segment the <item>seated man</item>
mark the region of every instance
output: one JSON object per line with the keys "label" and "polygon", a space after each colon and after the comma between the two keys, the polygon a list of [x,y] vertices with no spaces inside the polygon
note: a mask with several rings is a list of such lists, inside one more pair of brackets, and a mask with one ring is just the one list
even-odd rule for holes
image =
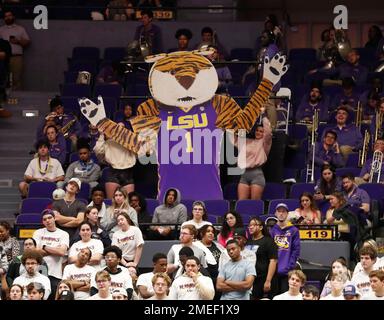
{"label": "seated man", "polygon": [[[356,179],[358,184],[363,183],[369,182],[371,181],[375,183],[376,182],[384,183],[384,162],[382,157],[381,167],[379,169],[378,166],[379,162],[372,163],[374,162],[374,158],[372,157],[365,162],[364,165],[361,170],[360,175],[358,179]],[[383,153],[384,155],[384,138],[380,138],[375,141],[375,142],[373,147],[374,151],[379,151]],[[372,165],[376,165],[375,166],[377,170],[372,170]],[[371,174],[372,172],[372,176],[371,178]]]}
{"label": "seated man", "polygon": [[[331,130],[327,130],[325,134],[322,143],[318,141],[315,145],[315,156],[314,158],[316,167],[321,168],[324,164],[329,164],[336,168],[341,167],[345,164],[340,153],[340,149],[337,140],[337,133]],[[308,157],[309,161],[313,161],[311,157],[313,150]]]}
{"label": "seated man", "polygon": [[[175,189],[169,189],[166,193],[164,199],[164,204],[163,204],[155,208],[153,217],[152,222],[157,224],[161,223],[166,224],[181,224],[187,220],[187,209],[184,205],[180,203],[180,199],[181,199],[179,191]],[[176,235],[177,237],[175,226],[158,225],[156,226],[152,226],[148,234],[148,239],[159,240],[171,240],[176,239]]]}
{"label": "seated man", "polygon": [[352,78],[348,77],[349,78],[343,78],[342,81],[342,92],[339,93],[335,95],[331,102],[330,109],[331,110],[335,110],[338,106],[343,105],[349,105],[352,109],[356,109],[358,104],[358,102],[360,99],[360,95],[356,92],[355,87],[355,82]]}
{"label": "seated man", "polygon": [[329,131],[327,129],[331,130],[337,133],[337,140],[341,153],[345,161],[351,152],[356,152],[362,148],[363,138],[359,128],[354,125],[356,124],[347,124],[347,120],[350,115],[350,110],[344,106],[340,106],[337,110],[336,117],[336,126],[327,127],[323,134],[322,139],[324,139],[325,133]]}
{"label": "seated man", "polygon": [[370,198],[368,194],[365,190],[359,188],[355,183],[355,177],[351,174],[347,174],[342,177],[343,192],[345,199],[350,206],[363,209],[366,214],[368,214],[370,210]]}
{"label": "seated man", "polygon": [[61,188],[63,187],[64,183],[68,183],[70,179],[74,178],[78,178],[82,183],[88,183],[92,189],[99,184],[97,180],[100,178],[101,171],[100,166],[94,162],[91,158],[91,153],[89,145],[85,141],[78,140],[78,150],[79,160],[72,162],[67,169],[64,182],[58,183],[58,187]]}
{"label": "seated man", "polygon": [[35,147],[37,151],[37,157],[31,160],[24,174],[24,181],[19,183],[19,190],[21,194],[22,198],[26,198],[28,194],[29,183],[36,181],[45,181],[56,182],[64,180],[64,172],[60,163],[57,159],[51,158],[49,154],[49,143],[45,140],[41,140],[36,143]]}
{"label": "seated man", "polygon": [[347,55],[347,61],[339,66],[337,71],[338,71],[339,78],[341,79],[349,77],[355,79],[355,83],[358,85],[362,85],[366,83],[368,76],[368,68],[364,66],[359,63],[360,57],[360,56],[357,50],[353,49]]}
{"label": "seated man", "polygon": [[322,85],[318,82],[312,82],[311,89],[309,93],[309,100],[307,94],[303,97],[296,113],[296,121],[303,121],[307,122],[308,121],[312,122],[314,111],[318,109],[319,121],[324,122],[328,121],[328,103],[322,94]]}
{"label": "seated man", "polygon": [[66,186],[66,190],[65,194],[64,199],[59,200],[55,200],[52,205],[52,209],[55,214],[55,220],[62,230],[68,232],[71,242],[74,236],[77,229],[84,220],[84,214],[86,207],[84,203],[76,198],[76,194],[80,191],[81,185],[81,181],[77,178],[71,178]]}

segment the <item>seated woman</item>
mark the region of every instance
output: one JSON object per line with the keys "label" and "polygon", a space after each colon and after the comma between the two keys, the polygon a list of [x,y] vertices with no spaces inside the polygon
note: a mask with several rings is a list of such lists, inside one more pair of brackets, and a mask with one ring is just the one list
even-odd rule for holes
{"label": "seated woman", "polygon": [[294,212],[290,212],[288,219],[295,224],[308,224],[306,225],[315,224],[321,224],[321,214],[317,207],[313,197],[310,193],[304,192],[300,197],[300,207],[294,210]]}
{"label": "seated woman", "polygon": [[88,248],[92,253],[91,257],[88,263],[89,265],[93,266],[97,269],[101,268],[101,264],[103,256],[104,245],[100,240],[91,238],[92,232],[91,228],[93,228],[89,222],[82,222],[79,227],[79,234],[82,239],[74,243],[73,243],[69,250],[68,257],[68,263],[75,263],[77,260],[79,251],[84,248]]}
{"label": "seated woman", "polygon": [[181,227],[185,225],[191,225],[195,226],[198,231],[201,228],[206,225],[212,225],[212,223],[208,221],[207,212],[205,205],[203,201],[195,201],[192,206],[192,219],[184,222]]}
{"label": "seated woman", "polygon": [[135,226],[130,218],[126,212],[122,212],[117,215],[118,230],[113,234],[112,241],[112,245],[119,247],[122,251],[122,258],[120,262],[122,265],[129,269],[131,275],[135,280],[137,275],[136,270],[139,264],[141,258],[144,242],[142,234],[139,228]]}
{"label": "seated woman", "polygon": [[322,290],[321,293],[320,297],[324,297],[330,294],[331,292],[331,287],[330,278],[331,274],[340,274],[344,276],[349,280],[351,280],[352,276],[350,271],[348,268],[345,258],[341,257],[334,260],[331,265],[331,271],[327,276],[325,280],[326,281]]}
{"label": "seated woman", "polygon": [[64,166],[66,159],[66,153],[67,151],[66,144],[64,136],[60,133],[55,125],[50,125],[46,127],[45,126],[44,131],[45,135],[48,140],[50,144],[49,153],[51,157],[56,159],[60,162],[62,166]]}
{"label": "seated woman", "polygon": [[109,233],[109,236],[112,240],[112,236],[115,230],[117,230],[117,215],[120,213],[126,213],[130,218],[133,221],[134,225],[138,226],[138,220],[136,211],[129,205],[127,192],[123,188],[119,187],[115,190],[112,200],[112,205],[108,207],[104,216],[100,218],[100,223],[101,227]]}
{"label": "seated woman", "polygon": [[315,190],[314,199],[318,201],[324,200],[327,201],[329,200],[331,195],[335,192],[342,192],[342,179],[336,175],[334,167],[328,164],[324,164],[321,169],[321,176],[316,183]]}
{"label": "seated woman", "polygon": [[226,242],[231,239],[233,239],[233,235],[235,227],[236,228],[243,228],[243,223],[242,218],[237,212],[233,210],[225,214],[223,218],[223,221],[221,230],[218,236],[218,243],[224,247],[226,247]]}
{"label": "seated woman", "polygon": [[[92,206],[87,208],[85,212],[85,218],[84,222],[86,222],[90,225],[91,229],[91,238],[94,239],[100,240],[103,244],[104,248],[110,246],[111,244],[111,240],[109,237],[108,233],[100,227],[99,219],[98,214],[99,214],[99,210],[95,207]],[[73,239],[73,242],[81,241],[81,237],[78,230],[75,235]]]}
{"label": "seated woman", "polygon": [[175,34],[175,38],[177,39],[177,48],[172,48],[168,50],[168,53],[179,51],[187,51],[191,50],[189,47],[189,43],[190,41],[193,36],[192,32],[188,29],[182,28],[183,29],[178,29]]}

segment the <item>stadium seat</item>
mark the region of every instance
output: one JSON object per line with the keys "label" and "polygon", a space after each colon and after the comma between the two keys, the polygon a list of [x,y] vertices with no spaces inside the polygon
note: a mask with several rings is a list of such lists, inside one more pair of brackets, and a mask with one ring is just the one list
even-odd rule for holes
{"label": "stadium seat", "polygon": [[117,84],[110,84],[104,83],[102,84],[96,84],[94,90],[94,97],[96,97],[100,95],[104,98],[105,97],[111,97],[116,99],[120,99],[119,98],[122,93],[122,89],[121,85]]}
{"label": "stadium seat", "polygon": [[28,198],[52,198],[52,194],[55,189],[57,188],[56,183],[52,182],[41,181],[37,182],[34,182],[30,183],[29,188],[28,194]]}
{"label": "stadium seat", "polygon": [[264,214],[264,202],[261,200],[238,200],[235,206],[235,210],[242,216],[244,221],[248,220],[243,218],[247,217],[248,218],[252,216],[259,216]]}
{"label": "stadium seat", "polygon": [[50,198],[27,198],[23,200],[22,200],[20,212],[20,214],[40,213],[45,209],[46,209],[48,205],[52,203],[52,199]]}
{"label": "stadium seat", "polygon": [[229,211],[229,202],[226,200],[207,200],[203,202],[205,203],[208,214],[209,215],[223,216],[223,215]]}
{"label": "stadium seat", "polygon": [[341,177],[346,174],[352,174],[356,177],[358,177],[360,174],[361,168],[355,167],[345,167],[343,168],[337,168],[336,171],[336,175],[340,177]]}
{"label": "stadium seat", "polygon": [[311,194],[313,194],[315,185],[314,183],[295,183],[297,184],[293,184],[290,191],[290,195],[289,198],[298,199],[300,199],[299,198],[303,192],[307,192]]}
{"label": "stadium seat", "polygon": [[265,190],[264,188],[262,199],[264,200],[281,199],[286,197],[286,187],[284,184],[280,183],[266,183]]}
{"label": "stadium seat", "polygon": [[358,167],[359,155],[359,153],[355,152],[356,153],[351,153],[349,154],[346,162],[345,167]]}
{"label": "stadium seat", "polygon": [[103,59],[107,61],[119,61],[124,60],[124,58],[126,54],[126,48],[124,47],[107,47],[106,49],[105,47]]}
{"label": "stadium seat", "polygon": [[68,84],[63,84],[61,90],[61,94],[62,96],[66,96],[79,97],[79,98],[84,97],[91,97],[91,89],[89,85],[78,84],[74,83],[66,83]]}
{"label": "stadium seat", "polygon": [[[189,217],[192,213],[192,208],[193,202],[196,200],[188,199],[183,199],[182,198],[181,203],[185,205],[187,209],[187,213]],[[208,213],[209,215],[209,212]]]}
{"label": "stadium seat", "polygon": [[317,58],[316,57],[316,50],[312,48],[294,48],[289,51],[289,61],[302,61],[315,62]]}
{"label": "stadium seat", "polygon": [[223,195],[224,193],[224,199],[229,200],[237,200],[237,189],[238,183],[229,183],[224,186]]}
{"label": "stadium seat", "polygon": [[98,61],[100,57],[100,49],[96,47],[74,47],[72,51],[72,55],[71,59],[74,60],[87,60]]}
{"label": "stadium seat", "polygon": [[254,56],[253,49],[249,48],[233,48],[230,52],[230,59],[232,60],[236,59],[242,61],[250,61],[254,60]]}

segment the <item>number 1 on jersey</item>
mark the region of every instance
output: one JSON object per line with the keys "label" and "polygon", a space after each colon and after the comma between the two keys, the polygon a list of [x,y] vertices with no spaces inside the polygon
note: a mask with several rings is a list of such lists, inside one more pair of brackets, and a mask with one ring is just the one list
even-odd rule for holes
{"label": "number 1 on jersey", "polygon": [[191,132],[186,132],[185,135],[185,137],[187,145],[186,152],[189,153],[193,152],[192,141]]}

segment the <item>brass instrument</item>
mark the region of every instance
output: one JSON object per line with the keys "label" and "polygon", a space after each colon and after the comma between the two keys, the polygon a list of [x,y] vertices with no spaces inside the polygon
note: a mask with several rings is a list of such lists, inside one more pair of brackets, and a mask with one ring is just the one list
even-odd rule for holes
{"label": "brass instrument", "polygon": [[383,119],[384,113],[378,111],[376,112],[375,123],[375,137],[374,141],[381,137],[382,133],[382,129]]}
{"label": "brass instrument", "polygon": [[361,101],[358,101],[358,103],[356,111],[356,119],[355,123],[357,128],[361,129],[361,126],[363,118],[363,109]]}
{"label": "brass instrument", "polygon": [[69,131],[74,124],[77,120],[75,117],[74,119],[70,120],[67,124],[60,129],[60,131],[66,139],[68,137],[69,133]]}
{"label": "brass instrument", "polygon": [[379,183],[380,181],[382,164],[383,162],[383,152],[376,150],[373,155],[373,156],[370,173],[369,182],[370,183]]}
{"label": "brass instrument", "polygon": [[79,71],[78,74],[76,82],[78,84],[82,84],[89,85],[91,82],[91,73],[87,71]]}
{"label": "brass instrument", "polygon": [[368,131],[365,131],[363,145],[363,149],[361,150],[359,150],[359,155],[358,166],[362,168],[365,163],[367,158],[368,149],[369,147],[370,135]]}
{"label": "brass instrument", "polygon": [[317,134],[319,119],[319,113],[318,109],[314,109],[314,114],[312,118],[311,137],[311,144],[310,142],[311,150],[311,160],[307,165],[306,178],[306,182],[309,183],[314,183],[315,181],[314,170],[315,172],[315,147]]}

